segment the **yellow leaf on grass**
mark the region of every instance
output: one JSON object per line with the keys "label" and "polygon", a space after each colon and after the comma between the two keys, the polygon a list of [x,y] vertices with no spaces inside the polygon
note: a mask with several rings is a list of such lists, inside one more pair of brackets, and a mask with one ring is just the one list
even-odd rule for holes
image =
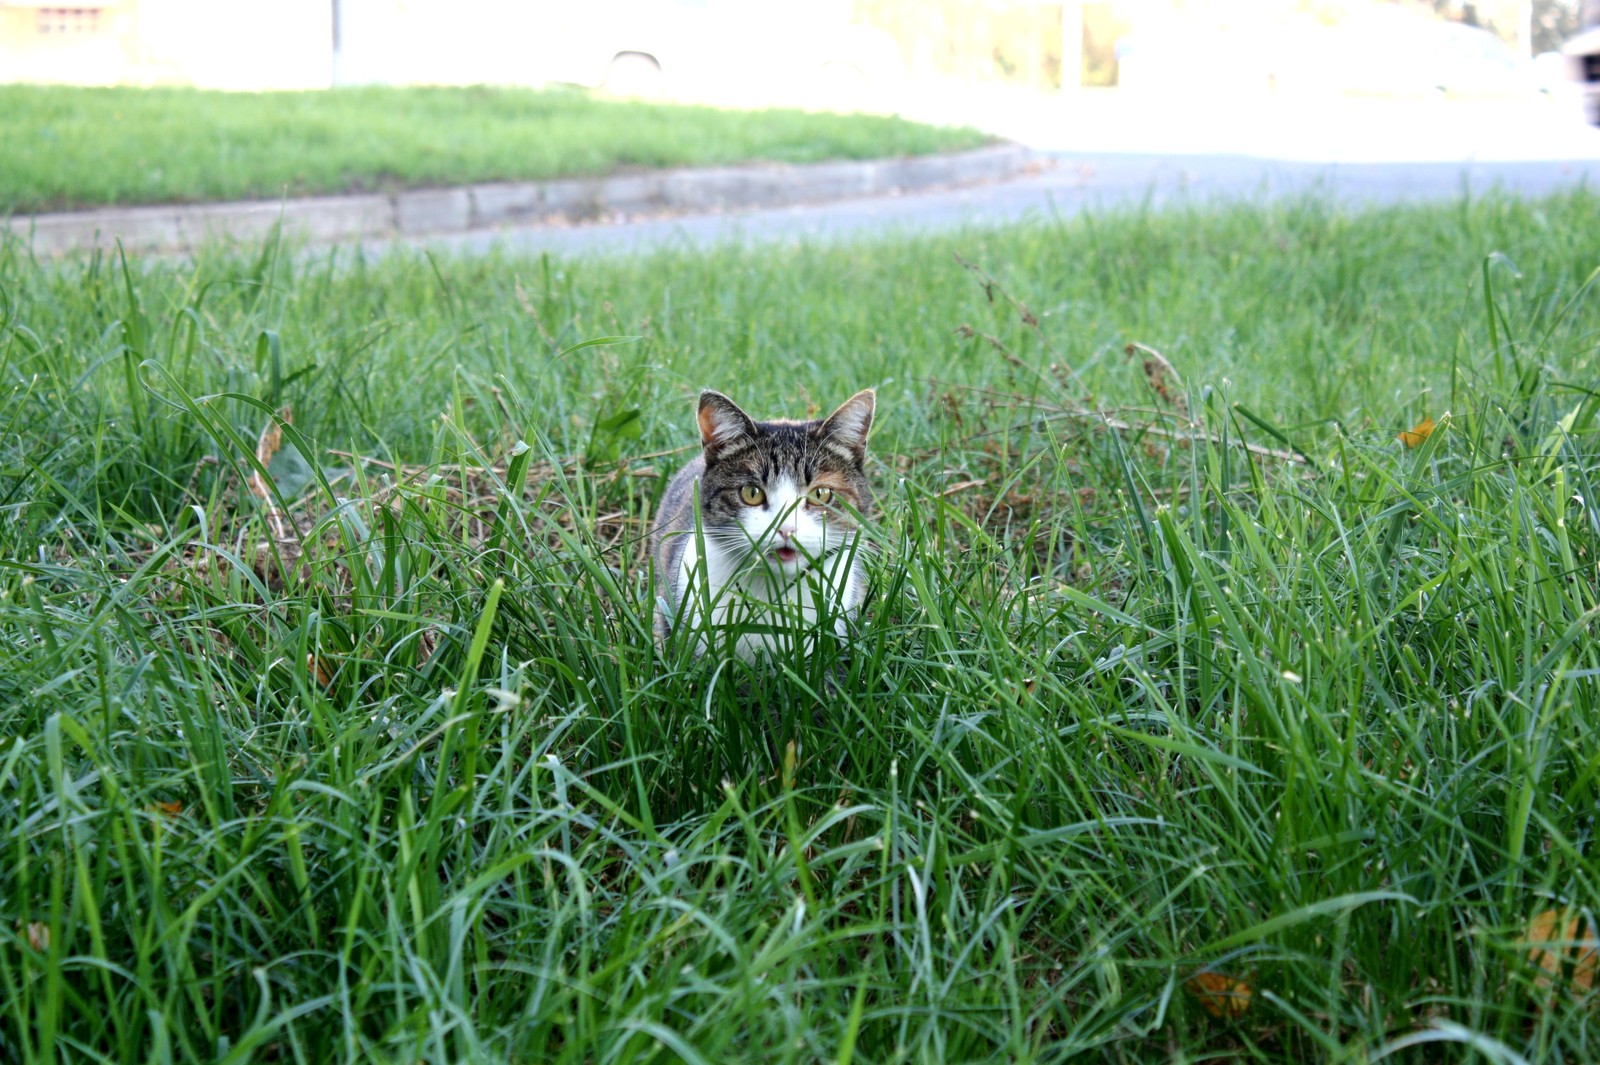
{"label": "yellow leaf on grass", "polygon": [[1201,971],[1185,981],[1184,987],[1207,1013],[1217,1019],[1237,1020],[1250,1008],[1253,991],[1251,984],[1246,980],[1211,971]]}
{"label": "yellow leaf on grass", "polygon": [[794,787],[797,758],[797,746],[795,741],[791,739],[786,744],[782,766],[782,782],[785,790],[792,790]]}
{"label": "yellow leaf on grass", "polygon": [[1571,909],[1561,910],[1549,909],[1536,914],[1529,923],[1525,938],[1529,962],[1538,966],[1545,972],[1535,981],[1540,988],[1567,986],[1579,995],[1594,990],[1600,968],[1600,932],[1592,919],[1588,919]]}
{"label": "yellow leaf on grass", "polygon": [[1411,428],[1398,434],[1397,439],[1407,448],[1415,448],[1424,442],[1435,428],[1435,423],[1430,417],[1426,417]]}
{"label": "yellow leaf on grass", "polygon": [[41,952],[48,951],[50,944],[50,930],[49,926],[39,921],[29,921],[26,926],[26,938],[29,945],[33,950]]}

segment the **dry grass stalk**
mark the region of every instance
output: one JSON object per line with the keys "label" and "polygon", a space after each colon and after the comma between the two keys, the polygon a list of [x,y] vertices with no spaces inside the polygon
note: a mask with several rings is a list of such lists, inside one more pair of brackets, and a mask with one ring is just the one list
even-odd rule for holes
{"label": "dry grass stalk", "polygon": [[259,468],[251,470],[247,482],[248,490],[264,505],[268,526],[274,539],[282,544],[293,538],[293,526],[285,517],[276,500],[276,494],[268,484],[263,472],[269,468],[272,460],[282,446],[281,424],[292,424],[292,406],[286,405],[279,409],[275,418],[269,420],[262,430],[258,438],[255,454]]}
{"label": "dry grass stalk", "polygon": [[1129,357],[1142,356],[1142,369],[1149,385],[1159,398],[1184,414],[1188,413],[1187,398],[1181,390],[1181,382],[1174,368],[1168,359],[1155,349],[1136,342],[1129,342],[1124,350]]}

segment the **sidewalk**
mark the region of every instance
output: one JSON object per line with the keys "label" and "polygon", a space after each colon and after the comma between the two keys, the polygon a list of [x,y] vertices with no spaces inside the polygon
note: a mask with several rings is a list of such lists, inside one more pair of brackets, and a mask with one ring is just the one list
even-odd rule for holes
{"label": "sidewalk", "polygon": [[229,203],[118,208],[17,217],[9,221],[10,230],[43,257],[120,244],[128,250],[176,252],[210,239],[261,240],[281,224],[285,233],[317,243],[455,234],[534,224],[557,225],[796,206],[968,186],[1005,180],[1043,168],[1046,157],[1018,144],[1001,144],[964,153],[882,160],[670,170],[619,176],[479,185],[388,194]]}
{"label": "sidewalk", "polygon": [[1600,129],[1588,125],[1576,94],[1478,99],[1398,99],[1208,91],[1201,85],[1186,93],[1160,95],[1145,91],[1087,88],[1071,93],[1037,93],[996,86],[952,88],[925,91],[901,113],[915,121],[971,125],[999,137],[1044,151],[1086,154],[1227,155],[1284,161],[1341,164],[1514,162],[1600,160]]}
{"label": "sidewalk", "polygon": [[1268,191],[1321,190],[1352,202],[1384,202],[1458,194],[1466,187],[1542,195],[1558,187],[1600,186],[1600,131],[1583,124],[1581,112],[1554,100],[1412,101],[1207,96],[1167,100],[1100,89],[1065,95],[980,86],[934,86],[903,112],[913,120],[971,124],[1008,142],[954,155],[787,166],[770,164],[296,200],[125,208],[13,218],[8,226],[45,258],[92,247],[177,252],[211,239],[260,242],[277,228],[315,245],[341,241],[376,247],[416,241],[477,251],[498,243],[570,250],[641,247],[684,240],[694,243],[772,235],[801,236],[998,222],[1152,198],[1247,197]]}

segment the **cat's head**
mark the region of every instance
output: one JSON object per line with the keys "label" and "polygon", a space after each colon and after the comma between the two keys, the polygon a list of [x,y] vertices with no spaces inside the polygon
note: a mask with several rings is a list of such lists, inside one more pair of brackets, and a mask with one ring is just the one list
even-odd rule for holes
{"label": "cat's head", "polygon": [[699,488],[702,526],[724,549],[764,558],[768,568],[789,576],[818,565],[849,542],[861,518],[871,513],[872,497],[864,467],[868,434],[873,420],[876,396],[871,389],[858,392],[825,419],[801,422],[787,421],[756,422],[724,395],[708,389],[701,394],[697,413],[706,463]]}

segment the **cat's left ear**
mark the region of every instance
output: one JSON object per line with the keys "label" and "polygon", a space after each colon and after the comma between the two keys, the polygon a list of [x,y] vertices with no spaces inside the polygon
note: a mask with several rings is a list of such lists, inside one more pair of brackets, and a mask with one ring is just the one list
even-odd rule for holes
{"label": "cat's left ear", "polygon": [[870,388],[859,392],[846,401],[825,420],[819,430],[819,437],[841,444],[858,463],[864,460],[868,435],[872,424],[875,408],[875,392]]}

